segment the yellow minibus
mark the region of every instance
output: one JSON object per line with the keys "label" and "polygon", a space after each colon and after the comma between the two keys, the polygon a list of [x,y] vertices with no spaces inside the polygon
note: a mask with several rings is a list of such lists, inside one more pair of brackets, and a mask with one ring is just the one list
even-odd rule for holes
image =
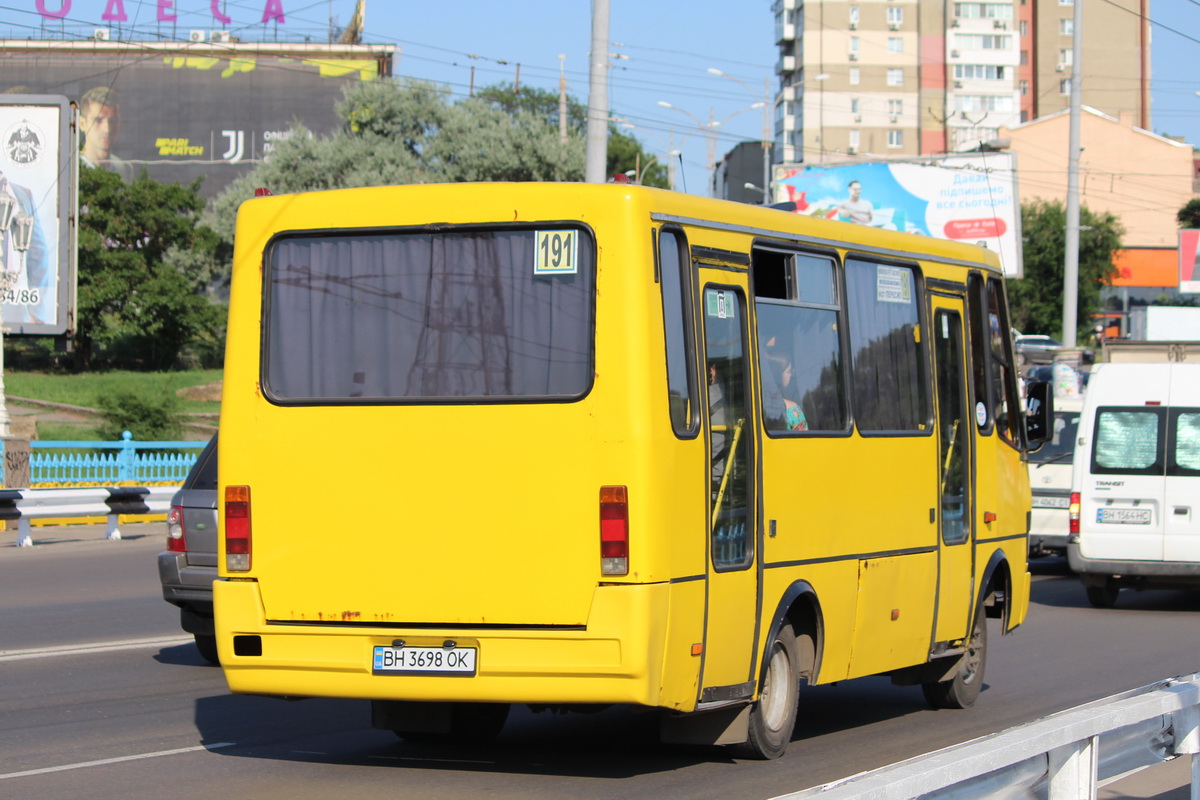
{"label": "yellow minibus", "polygon": [[1048,404],[1020,404],[1002,270],[994,253],[972,246],[625,184],[500,183],[382,187],[257,197],[239,210],[220,433],[221,578],[214,586],[219,659],[234,693],[370,699],[374,726],[406,735],[484,738],[498,734],[512,704],[569,710],[623,704],[657,711],[665,741],[726,744],[746,757],[776,758],[792,738],[802,686],[878,674],[918,687],[936,707],[969,707],[983,686],[989,617],[1007,634],[1027,616],[1030,580],[1026,562],[1030,493],[1024,451],[1046,435]]}

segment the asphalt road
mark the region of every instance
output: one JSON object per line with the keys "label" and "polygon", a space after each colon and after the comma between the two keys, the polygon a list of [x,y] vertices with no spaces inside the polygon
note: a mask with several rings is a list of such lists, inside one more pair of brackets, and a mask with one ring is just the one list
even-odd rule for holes
{"label": "asphalt road", "polygon": [[229,695],[219,669],[206,665],[177,624],[177,612],[161,600],[153,556],[162,548],[162,524],[128,526],[122,542],[64,529],[34,531],[34,548],[14,548],[15,533],[0,533],[0,798],[288,798],[590,798],[770,798],[1026,722],[1046,714],[1165,678],[1200,671],[1200,593],[1123,593],[1116,609],[1093,610],[1061,561],[1036,562],[1031,617],[1013,637],[991,636],[985,688],[976,707],[967,711],[929,711],[916,687],[894,687],[884,679],[862,679],[805,691],[798,735],[784,758],[770,763],[734,761],[718,748],[665,747],[657,744],[651,716],[618,710],[592,715],[554,715],[515,711],[499,740],[488,746],[413,744],[370,728],[366,702],[323,700],[292,701]]}

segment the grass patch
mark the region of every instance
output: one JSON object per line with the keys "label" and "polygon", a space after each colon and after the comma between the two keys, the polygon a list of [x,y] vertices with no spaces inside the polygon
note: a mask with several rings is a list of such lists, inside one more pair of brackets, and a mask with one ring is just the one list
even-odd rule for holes
{"label": "grass patch", "polygon": [[83,423],[77,424],[45,422],[39,422],[37,426],[38,438],[44,441],[102,441],[96,425]]}
{"label": "grass patch", "polygon": [[[34,372],[6,372],[4,376],[5,391],[8,395],[90,408],[98,408],[100,398],[113,396],[119,393],[133,393],[145,396],[173,395],[180,389],[205,385],[222,380],[222,370],[191,370],[172,372],[145,372],[117,371],[74,374],[57,374]],[[180,399],[179,410],[184,413],[219,413],[220,402],[193,401]],[[43,435],[42,438],[58,438]]]}

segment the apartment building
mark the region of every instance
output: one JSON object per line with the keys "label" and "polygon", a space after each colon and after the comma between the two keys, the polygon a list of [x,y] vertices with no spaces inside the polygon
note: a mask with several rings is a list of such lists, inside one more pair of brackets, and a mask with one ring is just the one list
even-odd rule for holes
{"label": "apartment building", "polygon": [[[1000,130],[1065,109],[1076,77],[1072,59],[1075,0],[778,0],[774,4],[780,90],[774,111],[777,160],[786,163],[822,163],[862,157],[883,158],[907,157],[973,150],[996,139]],[[1145,0],[1089,0],[1084,8],[1083,102],[1106,114],[1132,113],[1140,126],[1149,128],[1149,36]]]}

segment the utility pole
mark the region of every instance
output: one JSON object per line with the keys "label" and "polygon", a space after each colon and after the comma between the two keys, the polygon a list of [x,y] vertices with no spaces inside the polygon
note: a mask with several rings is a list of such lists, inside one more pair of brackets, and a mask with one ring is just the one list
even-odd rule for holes
{"label": "utility pole", "polygon": [[589,183],[603,183],[606,179],[605,175],[607,160],[607,141],[609,110],[607,78],[610,0],[593,0],[591,56],[585,168],[585,180]]}
{"label": "utility pole", "polygon": [[770,205],[772,200],[771,187],[771,152],[773,139],[770,125],[771,113],[770,82],[769,77],[764,77],[763,144],[763,181],[762,185],[764,206]]}
{"label": "utility pole", "polygon": [[1071,81],[1070,90],[1068,187],[1067,192],[1062,330],[1063,344],[1067,347],[1075,347],[1077,343],[1077,319],[1079,272],[1080,204],[1079,193],[1080,139],[1082,89],[1082,10],[1083,0],[1074,0]]}

